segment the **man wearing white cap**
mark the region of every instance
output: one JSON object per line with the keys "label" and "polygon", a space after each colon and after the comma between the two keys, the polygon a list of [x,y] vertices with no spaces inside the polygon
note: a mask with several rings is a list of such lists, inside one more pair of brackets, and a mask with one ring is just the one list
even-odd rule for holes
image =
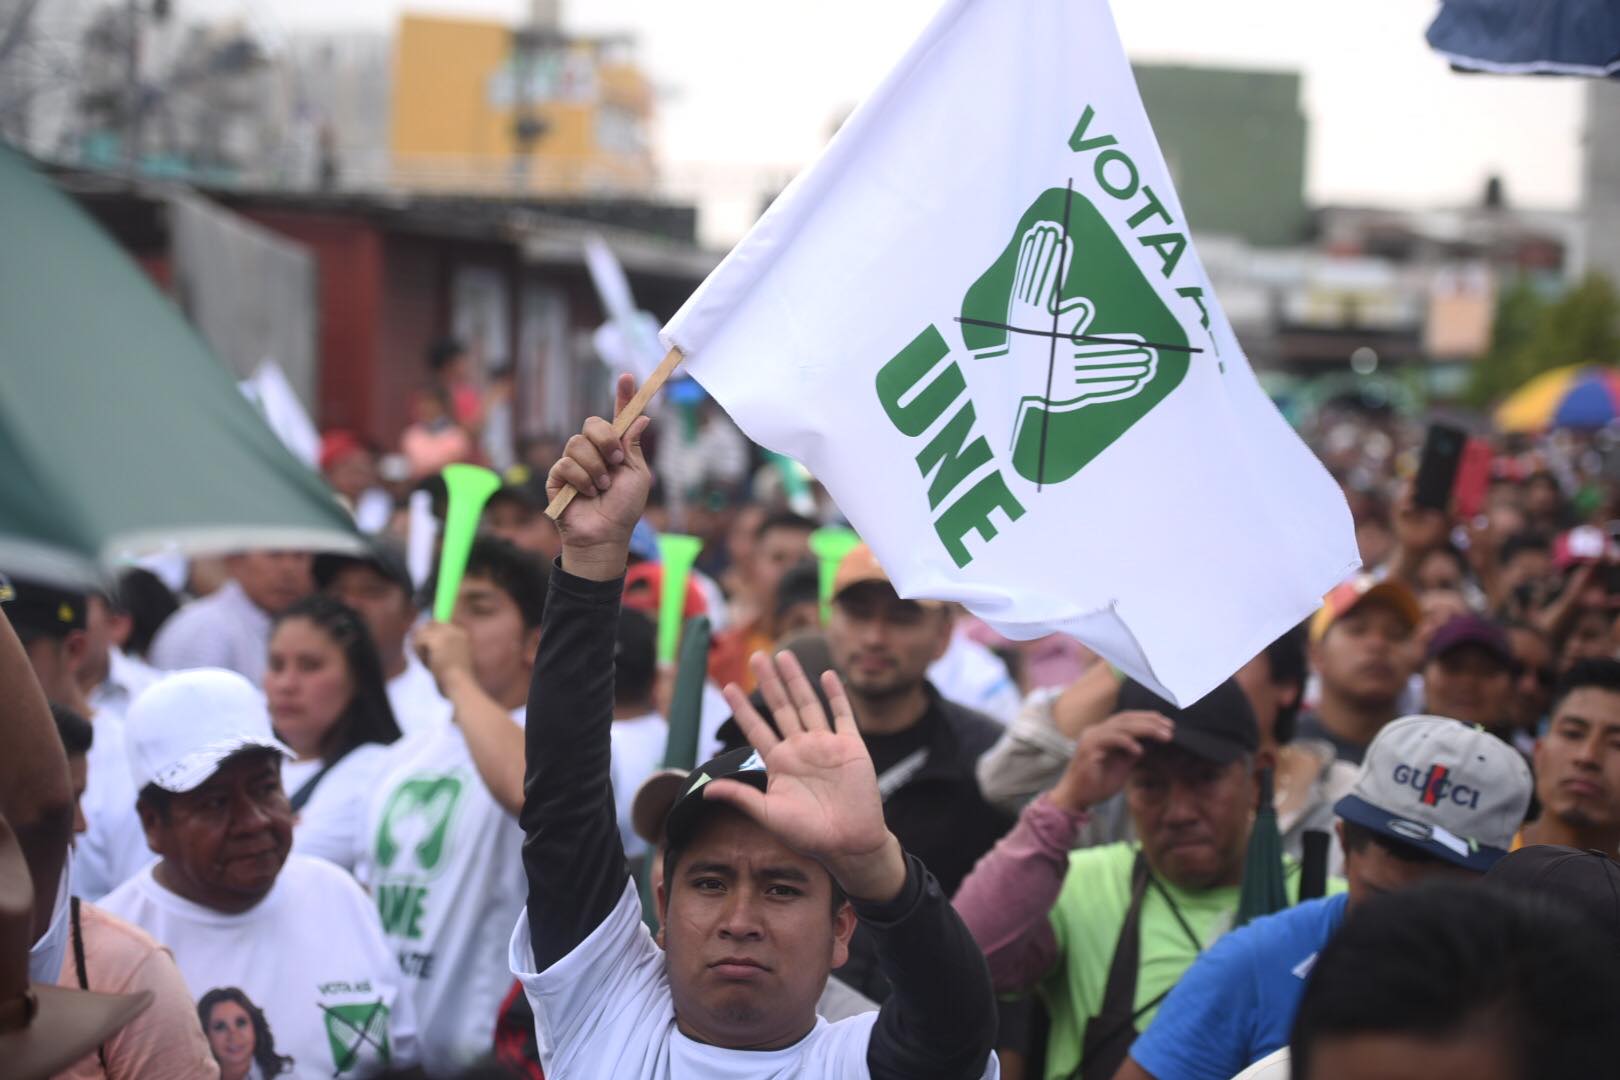
{"label": "man wearing white cap", "polygon": [[298,1078],[371,1075],[387,1068],[414,1065],[418,1056],[415,1016],[394,956],[384,940],[375,907],[347,873],[320,859],[290,854],[293,814],[280,781],[280,762],[292,753],[274,737],[264,699],[242,675],[219,669],[200,669],[167,676],[136,700],[126,719],[126,749],[147,841],[159,859],[105,898],[102,907],[147,931],[172,951],[193,996],[213,1003],[203,1025],[225,1075],[274,1074]]}
{"label": "man wearing white cap", "polygon": [[1482,728],[1434,716],[1409,716],[1384,726],[1368,748],[1354,789],[1335,805],[1349,892],[1300,904],[1225,935],[1194,963],[1161,1007],[1158,1020],[1134,1045],[1116,1080],[1226,1079],[1287,1045],[1296,1009],[1318,952],[1338,930],[1348,909],[1376,896],[1441,876],[1476,880],[1509,850],[1530,801],[1533,779],[1519,752]]}

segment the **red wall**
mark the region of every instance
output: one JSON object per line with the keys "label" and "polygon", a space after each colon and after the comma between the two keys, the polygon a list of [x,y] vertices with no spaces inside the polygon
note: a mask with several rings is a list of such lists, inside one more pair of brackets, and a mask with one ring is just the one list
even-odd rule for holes
{"label": "red wall", "polygon": [[252,220],[307,247],[316,261],[318,301],[316,424],[322,429],[346,427],[384,446],[391,446],[399,431],[380,407],[375,390],[380,381],[382,308],[384,294],[383,237],[377,226],[363,219],[311,212],[247,209],[242,212]]}
{"label": "red wall", "polygon": [[389,448],[397,446],[399,434],[411,420],[415,394],[430,384],[426,352],[442,334],[449,317],[442,311],[447,285],[441,250],[430,241],[395,234],[387,238],[384,268],[385,290],[381,309],[380,350],[373,398],[381,424],[379,445]]}

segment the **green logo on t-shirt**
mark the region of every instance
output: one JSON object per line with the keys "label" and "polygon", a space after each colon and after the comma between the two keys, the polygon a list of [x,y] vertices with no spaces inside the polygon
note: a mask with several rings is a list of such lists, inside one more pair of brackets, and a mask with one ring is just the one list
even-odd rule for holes
{"label": "green logo on t-shirt", "polygon": [[374,891],[385,934],[414,940],[422,938],[428,888],[426,881],[443,869],[451,837],[451,828],[463,791],[462,778],[453,774],[420,776],[406,780],[395,788],[385,804],[375,843],[375,856],[380,872]]}
{"label": "green logo on t-shirt", "polygon": [[376,843],[376,859],[383,868],[391,868],[404,848],[412,847],[417,868],[428,872],[437,867],[444,854],[451,821],[462,792],[462,781],[454,775],[411,778],[399,785],[391,795],[383,812]]}
{"label": "green logo on t-shirt", "polygon": [[360,1061],[364,1048],[369,1045],[375,1049],[378,1062],[386,1066],[392,1062],[388,1031],[389,1008],[381,1002],[322,1006],[336,1075],[341,1075],[353,1069]]}

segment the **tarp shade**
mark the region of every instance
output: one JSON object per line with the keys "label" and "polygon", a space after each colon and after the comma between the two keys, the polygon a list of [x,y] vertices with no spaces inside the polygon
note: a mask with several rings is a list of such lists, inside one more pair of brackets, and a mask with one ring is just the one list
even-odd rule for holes
{"label": "tarp shade", "polygon": [[101,579],[122,556],[168,548],[192,554],[221,553],[254,546],[358,551],[360,541],[349,517],[318,476],[291,456],[238,390],[233,376],[212,354],[175,307],[88,215],[10,148],[0,144],[0,391],[0,570],[76,584]]}

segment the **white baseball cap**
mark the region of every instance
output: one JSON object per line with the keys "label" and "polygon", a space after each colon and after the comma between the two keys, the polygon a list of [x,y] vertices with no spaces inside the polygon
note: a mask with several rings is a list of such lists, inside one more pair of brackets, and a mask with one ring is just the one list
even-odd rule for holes
{"label": "white baseball cap", "polygon": [[204,668],[175,672],[159,680],[136,698],[125,717],[126,751],[136,792],[151,784],[175,794],[192,791],[212,776],[226,759],[245,750],[264,749],[292,758],[296,755],[273,735],[270,716],[262,694],[243,675],[224,669]]}
{"label": "white baseball cap", "polygon": [[1482,728],[1444,717],[1419,715],[1401,718],[1386,725],[1369,745],[1354,789],[1334,806],[1337,816],[1454,864],[1483,872],[1508,852],[1527,812],[1532,792],[1532,774],[1522,755],[1513,747]]}

